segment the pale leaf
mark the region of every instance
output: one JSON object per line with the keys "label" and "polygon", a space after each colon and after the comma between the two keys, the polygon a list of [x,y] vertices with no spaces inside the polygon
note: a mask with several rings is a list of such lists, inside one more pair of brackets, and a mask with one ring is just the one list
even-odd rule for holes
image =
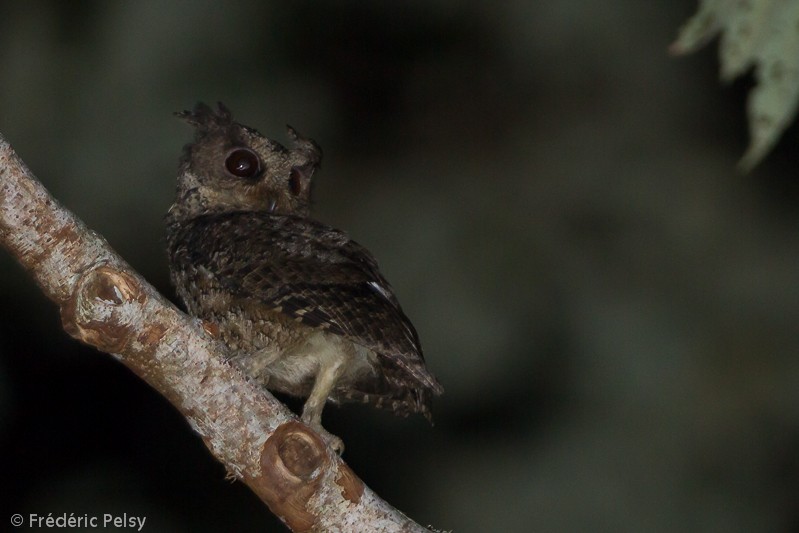
{"label": "pale leaf", "polygon": [[753,68],[757,84],[750,94],[747,107],[750,133],[750,143],[738,166],[747,171],[762,160],[794,117],[799,99],[799,0],[702,0],[698,11],[684,26],[669,52],[676,54],[686,54],[699,48],[720,33],[719,54],[722,80],[729,81]]}

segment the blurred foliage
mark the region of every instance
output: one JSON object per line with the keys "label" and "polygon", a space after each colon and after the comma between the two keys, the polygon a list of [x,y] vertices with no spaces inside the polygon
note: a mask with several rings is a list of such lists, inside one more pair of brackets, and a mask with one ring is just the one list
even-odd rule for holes
{"label": "blurred foliage", "polygon": [[698,12],[684,25],[671,49],[674,54],[685,54],[698,48],[721,33],[719,51],[722,81],[729,82],[753,69],[757,84],[752,91],[747,106],[751,141],[739,165],[744,170],[749,170],[762,160],[794,117],[799,99],[799,3],[788,1],[758,0],[745,1],[733,0],[701,0]]}

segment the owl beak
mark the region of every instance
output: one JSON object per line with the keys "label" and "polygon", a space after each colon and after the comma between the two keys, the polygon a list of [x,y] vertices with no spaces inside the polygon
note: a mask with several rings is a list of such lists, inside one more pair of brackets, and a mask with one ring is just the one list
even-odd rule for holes
{"label": "owl beak", "polygon": [[273,198],[273,199],[270,200],[268,207],[268,211],[270,214],[274,212],[276,208],[277,204],[277,200]]}

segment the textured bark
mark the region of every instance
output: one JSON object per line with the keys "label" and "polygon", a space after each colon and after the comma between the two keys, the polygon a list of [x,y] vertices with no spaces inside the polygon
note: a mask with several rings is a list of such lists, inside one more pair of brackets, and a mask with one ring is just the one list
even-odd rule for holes
{"label": "textured bark", "polygon": [[427,531],[375,495],[324,442],[269,393],[251,382],[225,360],[225,347],[214,338],[214,327],[186,316],[162,296],[115,253],[104,240],[51,197],[0,134],[0,242],[32,276],[44,293],[60,307],[64,329],[73,337],[113,355],[176,406],[202,438],[213,455],[226,466],[228,472],[248,485],[292,531]]}

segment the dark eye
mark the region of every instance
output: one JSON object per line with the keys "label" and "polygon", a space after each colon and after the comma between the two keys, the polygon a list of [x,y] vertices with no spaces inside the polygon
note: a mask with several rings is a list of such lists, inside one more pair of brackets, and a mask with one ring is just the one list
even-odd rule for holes
{"label": "dark eye", "polygon": [[260,173],[260,162],[256,153],[247,148],[237,148],[229,153],[225,161],[225,167],[233,175],[244,178],[252,178]]}
{"label": "dark eye", "polygon": [[293,167],[290,172],[289,181],[289,187],[290,191],[294,196],[298,196],[302,190],[301,175],[300,171]]}

